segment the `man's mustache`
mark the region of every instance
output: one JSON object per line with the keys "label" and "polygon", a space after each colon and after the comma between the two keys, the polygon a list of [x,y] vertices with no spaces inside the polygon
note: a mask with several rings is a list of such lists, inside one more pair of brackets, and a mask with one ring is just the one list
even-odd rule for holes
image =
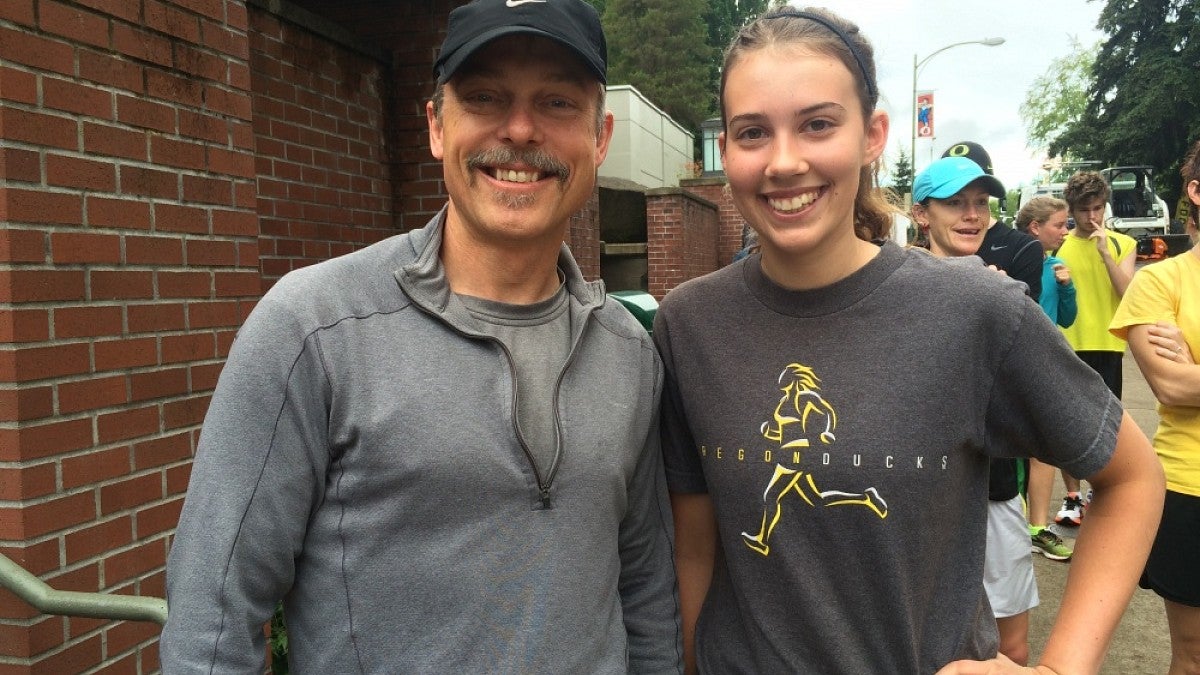
{"label": "man's mustache", "polygon": [[565,182],[569,174],[569,166],[540,149],[516,150],[505,147],[499,147],[476,152],[469,155],[466,160],[467,167],[472,170],[492,166],[520,163],[533,168],[539,173],[553,175],[561,182]]}

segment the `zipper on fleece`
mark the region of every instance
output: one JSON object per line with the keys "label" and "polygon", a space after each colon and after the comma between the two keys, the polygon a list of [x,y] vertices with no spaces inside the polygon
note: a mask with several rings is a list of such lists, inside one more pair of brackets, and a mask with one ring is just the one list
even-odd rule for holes
{"label": "zipper on fleece", "polygon": [[[497,345],[504,355],[510,369],[511,385],[511,425],[528,463],[534,474],[539,490],[539,497],[544,511],[552,508],[551,492],[553,482],[561,459],[562,449],[560,422],[557,411],[558,387],[562,377],[561,371],[555,386],[553,399],[555,422],[555,447],[547,477],[543,479],[537,463],[520,429],[517,417],[517,409],[518,381],[515,364],[511,352],[503,342],[491,336],[484,336],[485,339]],[[569,364],[571,356],[567,356]]]}
{"label": "zipper on fleece", "polygon": [[546,476],[544,479],[532,453],[520,431],[516,416],[517,412],[517,380],[515,364],[510,351],[504,343],[495,337],[470,333],[460,328],[423,304],[414,300],[413,305],[432,318],[465,338],[490,341],[498,346],[504,355],[510,369],[512,384],[512,407],[511,424],[527,462],[533,472],[539,491],[539,499],[544,511],[552,508],[552,486],[560,465],[563,452],[562,423],[559,413],[559,401],[562,382],[567,371],[574,361],[583,340],[582,336],[596,309],[595,307],[587,307],[581,318],[582,323],[576,340],[574,332],[571,349],[555,382],[552,404],[555,424],[556,445],[553,457]]}
{"label": "zipper on fleece", "polygon": [[562,423],[559,411],[559,402],[562,383],[566,373],[576,358],[583,335],[595,309],[589,307],[581,319],[583,324],[580,328],[579,338],[572,341],[571,349],[554,384],[552,403],[556,441],[553,458],[544,480],[536,462],[521,432],[516,418],[517,384],[518,379],[515,370],[515,365],[510,351],[505,344],[496,338],[488,336],[484,338],[497,344],[504,354],[510,368],[512,381],[512,423],[514,431],[538,484],[541,503],[544,510],[552,509],[551,493],[553,482],[560,467],[563,452]]}

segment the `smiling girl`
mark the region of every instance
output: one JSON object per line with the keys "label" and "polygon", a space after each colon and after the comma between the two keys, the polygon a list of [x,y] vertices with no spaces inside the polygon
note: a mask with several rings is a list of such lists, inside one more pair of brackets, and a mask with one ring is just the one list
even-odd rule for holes
{"label": "smiling girl", "polygon": [[1060,618],[1044,652],[1039,673],[1094,673],[1134,587],[1161,509],[1162,475],[1149,444],[1096,374],[1077,360],[1022,285],[975,264],[943,260],[881,241],[892,217],[873,182],[888,137],[888,117],[879,109],[872,47],[854,25],[826,11],[785,9],[767,13],[740,31],[726,54],[720,96],[724,129],[719,145],[733,200],[759,240],[761,252],[672,290],[656,314],[654,333],[667,370],[663,406],[664,453],[677,533],[676,557],[688,667],[703,673],[962,673],[1021,669],[997,654],[997,631],[982,585],[989,456],[1038,456],[1087,476],[1097,488],[1093,515],[1081,533]]}

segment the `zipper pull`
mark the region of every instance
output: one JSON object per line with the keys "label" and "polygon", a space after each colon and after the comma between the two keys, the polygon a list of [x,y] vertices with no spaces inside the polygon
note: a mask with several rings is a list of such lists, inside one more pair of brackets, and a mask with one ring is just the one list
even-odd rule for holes
{"label": "zipper pull", "polygon": [[551,509],[551,500],[550,491],[549,487],[540,487],[540,497],[543,509],[547,510]]}

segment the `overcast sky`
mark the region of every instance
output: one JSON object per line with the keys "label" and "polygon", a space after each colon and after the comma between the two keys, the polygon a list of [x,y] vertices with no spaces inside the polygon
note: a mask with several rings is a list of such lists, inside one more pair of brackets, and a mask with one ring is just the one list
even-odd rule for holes
{"label": "overcast sky", "polygon": [[934,92],[935,140],[917,139],[916,164],[918,171],[956,142],[971,140],[982,144],[991,155],[996,175],[1010,190],[1033,181],[1044,158],[1026,147],[1026,134],[1019,110],[1032,81],[1046,72],[1052,61],[1070,53],[1072,36],[1087,46],[1105,38],[1096,25],[1104,0],[1012,0],[1005,2],[974,0],[792,0],[792,6],[824,6],[856,22],[875,47],[882,107],[892,117],[887,157],[893,161],[902,145],[907,153],[911,139],[913,54],[920,60],[942,47],[956,42],[1001,37],[1007,41],[999,46],[967,45],[955,47],[933,57],[919,70],[918,89]]}

